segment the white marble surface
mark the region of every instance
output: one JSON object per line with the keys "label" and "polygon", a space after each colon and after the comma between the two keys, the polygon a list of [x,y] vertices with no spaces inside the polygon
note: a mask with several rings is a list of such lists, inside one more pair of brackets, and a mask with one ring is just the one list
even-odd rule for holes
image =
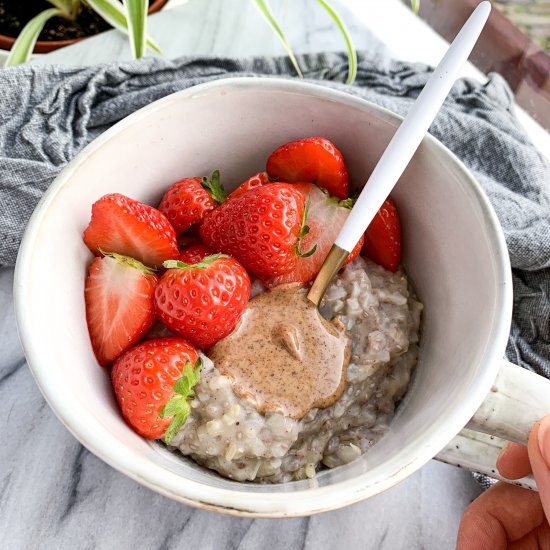
{"label": "white marble surface", "polygon": [[[81,446],[53,415],[35,385],[25,362],[16,332],[12,300],[13,269],[0,269],[0,460],[0,549],[63,549],[68,548],[131,549],[237,549],[374,549],[379,550],[452,549],[463,508],[481,491],[470,474],[444,464],[432,462],[398,486],[365,502],[337,511],[310,518],[286,520],[255,520],[234,518],[198,510],[173,502],[142,487],[106,465]],[[205,8],[204,0],[193,1],[151,18],[151,32],[161,44],[168,58],[188,54],[249,55],[281,54],[281,47],[247,0],[210,0]],[[290,38],[299,52],[341,49],[340,37],[332,31],[328,18],[315,7],[314,0],[288,2],[286,17]],[[124,39],[112,32],[38,59],[38,63],[52,62],[80,65],[128,57]],[[373,47],[372,36],[358,16],[335,3],[352,23],[350,27],[358,47]]]}

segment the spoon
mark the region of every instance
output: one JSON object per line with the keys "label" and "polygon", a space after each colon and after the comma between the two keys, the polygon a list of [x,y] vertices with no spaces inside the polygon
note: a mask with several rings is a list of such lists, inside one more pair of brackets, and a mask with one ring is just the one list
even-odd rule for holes
{"label": "spoon", "polygon": [[307,296],[309,301],[318,306],[330,282],[334,278],[401,176],[441,107],[457,77],[459,72],[469,56],[488,18],[491,8],[490,1],[482,1],[475,9],[458,34],[416,100],[408,114],[399,127],[376,165],[327,256]]}
{"label": "spoon", "polygon": [[[233,389],[239,396],[251,400],[259,411],[274,410],[298,420],[312,408],[329,406],[337,400],[345,389],[346,371],[350,358],[350,343],[344,327],[338,320],[326,321],[320,314],[318,307],[328,285],[360,238],[408,164],[448,93],[460,69],[470,53],[482,29],[490,11],[490,2],[484,1],[474,11],[454,41],[422,91],[407,117],[399,127],[380,159],[349,215],[308,293],[287,291],[262,293],[251,299],[237,328],[228,336],[217,343],[209,352],[217,367],[233,379]],[[287,380],[293,380],[293,384],[283,383]]]}

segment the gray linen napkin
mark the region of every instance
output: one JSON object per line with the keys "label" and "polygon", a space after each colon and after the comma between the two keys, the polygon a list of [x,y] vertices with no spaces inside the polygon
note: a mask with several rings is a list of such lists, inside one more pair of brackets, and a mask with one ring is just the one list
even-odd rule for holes
{"label": "gray linen napkin", "polygon": [[[290,76],[294,72],[286,58],[229,59],[194,57],[170,61],[154,59],[77,69],[54,66],[18,68],[0,71],[0,265],[13,266],[26,223],[41,196],[61,169],[89,142],[119,120],[143,106],[170,93],[213,79],[238,76]],[[503,226],[513,267],[514,301],[513,323],[507,351],[508,359],[550,378],[550,168],[528,139],[514,115],[511,92],[501,77],[493,74],[485,86],[471,79],[458,80],[430,131],[466,164],[484,187]],[[344,54],[333,53],[302,56],[299,61],[306,78],[366,99],[404,115],[429,77],[431,69],[426,66],[359,56],[359,70],[355,86],[346,86],[347,64]]]}

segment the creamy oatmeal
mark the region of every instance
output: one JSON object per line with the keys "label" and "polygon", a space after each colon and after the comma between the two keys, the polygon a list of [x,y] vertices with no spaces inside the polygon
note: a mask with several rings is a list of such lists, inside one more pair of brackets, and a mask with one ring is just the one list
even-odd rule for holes
{"label": "creamy oatmeal", "polygon": [[[417,360],[420,318],[422,306],[416,299],[403,270],[392,273],[360,257],[341,271],[329,287],[320,309],[324,317],[343,327],[349,339],[350,351],[349,364],[340,354],[335,361],[340,370],[345,361],[345,388],[332,378],[329,392],[315,403],[330,406],[299,410],[274,405],[271,398],[262,399],[243,388],[238,376],[227,363],[223,364],[221,348],[210,353],[215,362],[205,358],[201,379],[195,388],[196,398],[191,402],[192,414],[171,443],[185,455],[229,478],[241,481],[282,482],[314,477],[316,471],[324,466],[330,468],[350,462],[366,451],[386,432],[396,404],[404,395]],[[291,342],[296,339],[292,334],[280,336],[297,349]],[[274,391],[274,385],[261,391]]]}

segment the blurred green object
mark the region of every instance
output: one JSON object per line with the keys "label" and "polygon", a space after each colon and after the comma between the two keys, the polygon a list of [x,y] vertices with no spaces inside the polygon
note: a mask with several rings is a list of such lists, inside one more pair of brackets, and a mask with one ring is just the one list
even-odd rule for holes
{"label": "blurred green object", "polygon": [[535,43],[543,49],[550,53],[550,0],[493,0],[494,4],[519,28]]}

